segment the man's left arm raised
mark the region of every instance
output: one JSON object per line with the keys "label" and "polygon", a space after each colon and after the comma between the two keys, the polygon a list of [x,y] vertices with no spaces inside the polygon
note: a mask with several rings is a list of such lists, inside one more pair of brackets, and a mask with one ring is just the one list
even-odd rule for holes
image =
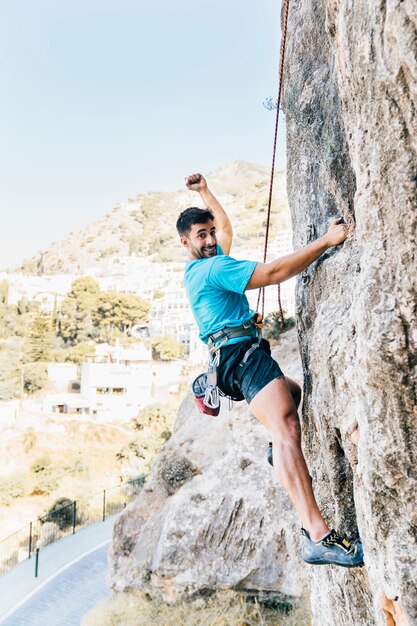
{"label": "man's left arm raised", "polygon": [[230,253],[231,246],[233,238],[233,229],[229,217],[221,205],[213,194],[209,189],[205,178],[201,174],[197,173],[189,176],[185,178],[185,184],[188,189],[199,192],[201,198],[206,208],[212,212],[215,218],[216,235],[217,241],[226,256]]}

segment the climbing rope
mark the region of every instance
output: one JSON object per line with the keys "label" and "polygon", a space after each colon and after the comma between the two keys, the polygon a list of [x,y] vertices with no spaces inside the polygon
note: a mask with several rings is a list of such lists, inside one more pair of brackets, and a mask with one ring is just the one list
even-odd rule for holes
{"label": "climbing rope", "polygon": [[[268,243],[270,222],[273,189],[275,166],[275,162],[277,142],[280,106],[281,100],[283,81],[283,75],[285,52],[289,6],[289,0],[284,0],[284,16],[280,52],[278,87],[278,95],[276,109],[275,131],[274,138],[272,162],[270,180],[269,194],[267,216],[265,236],[263,262],[266,263]],[[259,311],[259,305],[262,301],[261,315],[264,316],[265,302],[265,286],[259,289],[256,311]],[[285,323],[281,300],[281,295],[280,284],[278,284],[278,303],[282,327],[284,327]]]}

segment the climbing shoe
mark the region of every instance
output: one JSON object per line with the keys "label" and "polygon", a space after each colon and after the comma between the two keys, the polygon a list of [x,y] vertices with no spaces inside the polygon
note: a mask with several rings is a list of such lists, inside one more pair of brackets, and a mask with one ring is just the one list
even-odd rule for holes
{"label": "climbing shoe", "polygon": [[326,564],[332,564],[344,567],[351,568],[363,565],[363,549],[360,542],[351,543],[344,537],[338,534],[335,530],[331,530],[331,532],[322,539],[316,542],[312,541],[307,531],[302,527],[303,540],[302,553],[302,557],[305,562],[315,565]]}

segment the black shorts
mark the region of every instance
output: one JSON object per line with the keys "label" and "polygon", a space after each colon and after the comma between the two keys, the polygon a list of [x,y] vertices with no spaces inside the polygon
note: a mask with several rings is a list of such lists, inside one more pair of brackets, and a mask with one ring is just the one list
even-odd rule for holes
{"label": "black shorts", "polygon": [[241,394],[249,405],[258,392],[270,382],[276,378],[280,378],[284,376],[277,362],[260,347],[253,352],[249,357],[246,363],[241,367],[239,366],[246,352],[253,343],[253,339],[249,339],[241,342],[220,348],[220,363],[217,370],[217,383],[219,388],[226,396],[237,397]]}

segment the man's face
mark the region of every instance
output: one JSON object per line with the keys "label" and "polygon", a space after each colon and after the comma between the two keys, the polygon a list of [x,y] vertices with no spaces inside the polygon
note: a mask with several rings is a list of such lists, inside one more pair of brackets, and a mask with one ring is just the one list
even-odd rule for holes
{"label": "man's face", "polygon": [[217,253],[217,244],[215,227],[213,221],[209,220],[207,223],[201,224],[194,224],[187,236],[181,237],[181,243],[187,250],[189,259],[200,259],[214,257]]}

